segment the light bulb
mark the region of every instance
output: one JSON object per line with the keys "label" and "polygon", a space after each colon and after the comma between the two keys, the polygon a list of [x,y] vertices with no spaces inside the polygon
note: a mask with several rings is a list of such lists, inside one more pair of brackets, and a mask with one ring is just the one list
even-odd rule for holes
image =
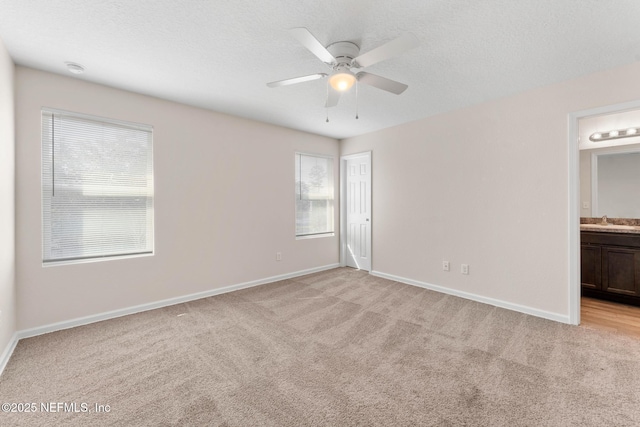
{"label": "light bulb", "polygon": [[351,72],[347,70],[343,70],[331,75],[329,82],[332,87],[336,90],[342,92],[346,91],[352,87],[355,82],[356,78]]}
{"label": "light bulb", "polygon": [[629,128],[628,130],[627,128],[626,134],[629,135],[633,135],[637,133],[637,129],[635,128]]}
{"label": "light bulb", "polygon": [[620,133],[616,130],[612,130],[614,131],[610,131],[609,134],[610,137],[617,137],[619,134]]}
{"label": "light bulb", "polygon": [[599,139],[603,136],[600,133],[596,133],[592,135],[592,139]]}

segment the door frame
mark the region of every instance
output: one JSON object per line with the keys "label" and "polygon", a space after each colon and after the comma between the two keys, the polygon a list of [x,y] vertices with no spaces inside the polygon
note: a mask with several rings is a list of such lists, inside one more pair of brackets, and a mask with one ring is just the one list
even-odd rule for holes
{"label": "door frame", "polygon": [[[339,178],[340,184],[340,267],[346,267],[346,240],[347,234],[346,229],[347,207],[346,198],[347,194],[346,169],[346,164],[348,160],[360,157],[368,156],[370,164],[369,172],[370,176],[369,195],[371,203],[371,210],[373,210],[373,200],[372,195],[373,177],[372,150],[368,151],[340,156],[340,174]],[[369,272],[373,271],[372,238],[367,240],[367,253],[370,254],[371,264],[371,268]],[[370,224],[371,234],[373,237],[373,224],[374,220],[372,212],[370,212]]]}
{"label": "door frame", "polygon": [[627,111],[640,109],[640,99],[629,102],[616,104],[573,112],[568,115],[568,124],[569,196],[568,217],[569,269],[569,324],[580,325],[580,309],[581,289],[580,266],[580,177],[579,150],[579,119],[608,114],[621,113]]}

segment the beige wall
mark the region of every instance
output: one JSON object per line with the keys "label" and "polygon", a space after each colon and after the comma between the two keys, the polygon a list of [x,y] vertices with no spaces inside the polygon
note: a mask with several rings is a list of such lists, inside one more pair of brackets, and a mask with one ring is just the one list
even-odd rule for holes
{"label": "beige wall", "polygon": [[[580,192],[580,207],[579,211],[581,217],[592,217],[591,182],[591,154],[593,150],[580,150],[579,154]],[[583,207],[583,203],[587,203],[587,207]]]}
{"label": "beige wall", "polygon": [[[373,133],[344,140],[341,144],[341,155],[373,149],[373,270],[527,307],[561,316],[569,315],[569,180],[568,113],[640,99],[640,62],[632,65],[541,88],[510,97],[459,110]],[[470,274],[466,276],[460,274],[460,263],[470,264]],[[452,262],[451,272],[442,272],[442,259]]]}
{"label": "beige wall", "polygon": [[0,356],[7,347],[16,329],[15,319],[16,313],[15,280],[15,248],[14,235],[15,227],[14,223],[15,207],[15,162],[14,149],[15,145],[14,132],[14,65],[1,40],[0,42]]}
{"label": "beige wall", "polygon": [[[339,261],[338,236],[296,241],[294,237],[294,151],[300,151],[333,155],[337,181],[339,148],[336,140],[212,112],[22,67],[17,67],[16,127],[17,147],[16,156],[17,224],[18,329],[22,330],[76,318],[336,263]],[[153,125],[154,130],[155,206],[155,256],[43,268],[41,264],[40,111],[43,106]],[[276,262],[276,251],[282,252],[283,260]],[[334,222],[338,224],[338,209]]]}

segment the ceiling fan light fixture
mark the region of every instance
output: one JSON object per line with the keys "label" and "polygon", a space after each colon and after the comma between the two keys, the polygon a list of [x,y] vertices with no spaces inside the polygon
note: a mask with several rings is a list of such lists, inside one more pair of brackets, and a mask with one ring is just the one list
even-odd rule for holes
{"label": "ceiling fan light fixture", "polygon": [[340,92],[344,92],[348,90],[352,87],[356,80],[355,75],[351,71],[347,70],[340,70],[332,74],[329,79],[329,82],[332,88]]}

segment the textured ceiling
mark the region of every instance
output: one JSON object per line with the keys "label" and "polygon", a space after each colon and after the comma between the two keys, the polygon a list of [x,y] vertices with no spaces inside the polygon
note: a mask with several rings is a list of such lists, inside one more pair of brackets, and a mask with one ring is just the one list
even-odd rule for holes
{"label": "textured ceiling", "polygon": [[[213,0],[209,1],[139,0],[0,0],[0,37],[17,64],[66,75],[65,60],[84,64],[87,72],[77,78],[214,110],[337,138],[353,136],[568,79],[640,60],[640,0],[621,0],[383,0]],[[421,46],[399,57],[368,67],[367,71],[409,84],[408,90],[399,97],[361,84],[359,94],[359,120],[355,120],[355,98],[352,92],[344,96],[339,106],[330,110],[330,123],[325,122],[326,79],[272,89],[267,87],[266,82],[326,71],[327,67],[289,35],[288,28],[307,27],[324,45],[343,40],[356,42],[364,53],[410,30],[420,39]]]}

